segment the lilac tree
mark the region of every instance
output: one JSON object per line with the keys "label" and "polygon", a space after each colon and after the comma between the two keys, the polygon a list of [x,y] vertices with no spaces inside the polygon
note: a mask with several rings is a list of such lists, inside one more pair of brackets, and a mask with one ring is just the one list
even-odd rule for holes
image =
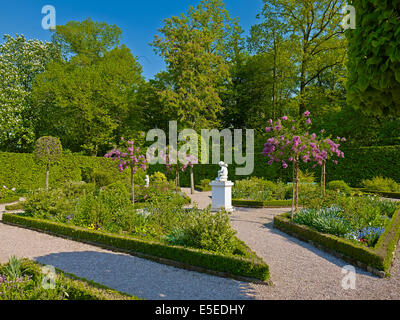
{"label": "lilac tree", "polygon": [[269,122],[269,126],[265,128],[266,132],[271,134],[273,136],[268,139],[264,146],[263,155],[269,158],[268,164],[280,163],[284,169],[289,168],[289,163],[293,163],[293,192],[292,215],[294,206],[297,213],[298,210],[299,188],[299,163],[302,161],[307,163],[307,162],[311,161],[311,149],[310,142],[313,136],[308,135],[308,131],[311,125],[310,112],[306,111],[304,114],[305,119],[297,120],[285,116],[275,122],[271,119]]}
{"label": "lilac tree", "polygon": [[123,138],[120,139],[123,145],[122,149],[114,149],[105,155],[106,158],[110,158],[113,160],[118,160],[119,162],[118,166],[121,172],[130,169],[131,175],[130,179],[131,189],[131,199],[133,205],[135,203],[134,180],[134,176],[139,169],[146,170],[147,166],[146,167],[147,162],[145,156],[141,154],[140,148],[134,146],[134,141],[127,141]]}

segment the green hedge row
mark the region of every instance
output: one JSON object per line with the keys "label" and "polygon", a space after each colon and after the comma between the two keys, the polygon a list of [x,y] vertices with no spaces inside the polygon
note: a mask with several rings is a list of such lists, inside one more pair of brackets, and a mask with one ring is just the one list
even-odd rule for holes
{"label": "green hedge row", "polygon": [[204,272],[211,271],[221,273],[225,276],[246,278],[263,281],[269,280],[269,266],[254,254],[251,259],[237,256],[231,256],[194,249],[168,245],[160,243],[142,240],[129,237],[104,233],[85,229],[69,225],[21,216],[20,215],[4,213],[2,218],[3,222],[13,224],[47,232],[57,235],[64,236],[79,241],[102,245],[129,252],[142,254],[151,258],[159,258],[177,262],[190,269],[190,266],[202,268]]}
{"label": "green hedge row", "polygon": [[[376,176],[390,177],[400,184],[400,170],[396,169],[400,166],[400,145],[397,146],[393,146],[349,148],[341,148],[345,154],[345,159],[340,159],[338,165],[331,162],[327,162],[327,182],[338,180],[342,180],[351,186],[356,187],[361,185],[362,180],[367,179],[371,179]],[[292,171],[291,167],[285,169],[277,163],[270,167],[267,163],[267,159],[261,154],[262,150],[254,154],[254,171],[252,175],[270,180],[275,180],[279,179],[285,182],[292,182]],[[208,179],[213,180],[217,177],[217,173],[220,168],[218,165],[194,165],[194,172],[195,184],[199,185],[201,180]],[[312,164],[307,164],[301,163],[301,170],[308,170],[314,173],[318,182],[321,172],[321,168],[312,169]],[[234,181],[248,178],[245,176],[236,176],[235,171],[237,165],[233,164],[229,166],[229,179]],[[190,186],[190,178],[189,169],[185,172],[180,174],[180,179],[181,185],[186,187]],[[165,172],[165,166],[156,165],[150,167],[149,173],[157,171]],[[168,178],[173,179],[173,174]]]}
{"label": "green hedge row", "polygon": [[17,196],[13,196],[5,198],[0,198],[0,204],[6,204],[15,202],[19,200],[19,196],[15,195]]}
{"label": "green hedge row", "polygon": [[[363,179],[371,179],[376,176],[390,177],[400,183],[400,170],[396,170],[400,165],[400,146],[384,146],[378,147],[344,148],[345,158],[340,160],[338,166],[328,161],[327,166],[327,182],[335,180],[342,180],[354,187],[360,186]],[[45,186],[45,168],[35,163],[32,154],[0,153],[0,183],[10,188],[25,189],[35,189]],[[81,168],[89,167],[93,169],[100,169],[112,172],[117,177],[121,175],[118,170],[116,164],[109,159],[74,155],[65,155],[59,163],[51,168],[50,177],[50,185],[57,186],[68,180],[78,181],[82,180]],[[260,150],[254,154],[254,171],[252,175],[270,180],[280,179],[285,182],[292,181],[292,170],[283,168],[278,164],[269,167]],[[200,185],[202,180],[206,179],[215,180],[219,169],[219,165],[194,165],[194,172],[195,185]],[[180,180],[181,186],[190,187],[190,169],[185,172],[180,174]],[[233,164],[229,166],[229,176],[232,181],[240,180],[248,177],[235,175],[235,170],[238,166]],[[311,164],[301,164],[301,169],[314,172],[318,181],[320,174],[320,168],[312,169]],[[152,165],[148,171],[150,175],[158,171],[165,173],[165,165]],[[175,179],[174,174],[169,174],[168,179]]]}
{"label": "green hedge row", "polygon": [[[10,189],[15,188],[18,190],[31,190],[45,187],[45,178],[46,170],[44,166],[36,163],[32,154],[28,154],[8,153],[0,152],[0,184],[6,186]],[[123,175],[118,169],[116,164],[109,159],[74,155],[64,155],[60,161],[50,168],[50,174],[49,178],[50,186],[54,187],[58,187],[67,181],[82,181],[82,168],[89,168],[103,170],[111,172],[117,179]]]}
{"label": "green hedge row", "polygon": [[292,204],[292,200],[276,200],[262,201],[248,200],[232,199],[232,205],[238,207],[243,207],[264,208],[284,208],[291,207]]}
{"label": "green hedge row", "polygon": [[379,195],[386,198],[400,199],[400,192],[388,192],[376,191],[372,191],[365,189],[360,189],[361,192],[369,194],[374,194]]}
{"label": "green hedge row", "polygon": [[307,226],[299,225],[292,222],[287,214],[279,215],[274,218],[274,227],[293,236],[305,241],[311,241],[333,252],[341,254],[344,259],[358,264],[358,266],[366,269],[371,272],[380,271],[389,276],[389,273],[394,255],[395,248],[400,238],[400,211],[397,211],[393,216],[391,221],[385,232],[380,238],[378,242],[374,248],[369,248],[336,236],[321,233]]}

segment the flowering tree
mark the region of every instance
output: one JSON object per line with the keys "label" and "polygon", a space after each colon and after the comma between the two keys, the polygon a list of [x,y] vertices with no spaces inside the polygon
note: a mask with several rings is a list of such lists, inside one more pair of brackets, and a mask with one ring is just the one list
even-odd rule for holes
{"label": "flowering tree", "polygon": [[127,141],[123,138],[121,138],[121,142],[125,145],[122,149],[114,149],[110,152],[105,155],[106,158],[110,158],[114,160],[119,160],[119,168],[121,172],[130,169],[131,171],[131,176],[130,180],[131,186],[131,196],[132,204],[136,203],[135,202],[134,181],[134,176],[140,168],[141,169],[146,170],[146,165],[147,161],[145,156],[140,153],[140,148],[134,146],[134,141]]}
{"label": "flowering tree", "polygon": [[[314,133],[310,134],[309,131],[312,122],[310,117],[311,113],[307,110],[300,122],[285,116],[275,122],[272,120],[269,121],[270,126],[266,128],[266,132],[275,135],[271,137],[264,146],[263,155],[269,158],[268,164],[271,165],[277,162],[282,164],[283,168],[288,168],[288,163],[292,162],[294,172],[293,177],[294,181],[293,196],[293,200],[295,203],[295,210],[298,211],[299,164],[301,161],[305,163],[310,163],[314,162],[314,169],[317,165],[322,167],[322,184],[323,194],[325,194],[325,182],[326,168],[325,170],[326,161],[335,156],[339,158],[344,158],[344,153],[339,149],[340,145],[339,142],[343,142],[347,139],[338,137],[335,142],[330,138],[320,138]],[[332,161],[337,164],[337,159]],[[322,130],[321,135],[326,131]]]}
{"label": "flowering tree", "polygon": [[28,40],[22,35],[17,35],[13,37],[5,34],[3,43],[0,44],[0,147],[4,150],[8,150],[13,151],[28,148],[35,142],[35,127],[37,119],[37,108],[32,102],[32,86],[37,75],[45,71],[47,64],[51,61],[61,57],[60,51],[53,43],[36,40]]}
{"label": "flowering tree", "polygon": [[265,129],[267,133],[270,133],[274,136],[268,139],[264,146],[263,155],[269,158],[268,164],[280,163],[284,169],[289,168],[289,163],[293,163],[293,177],[294,181],[293,192],[293,196],[292,215],[293,213],[293,207],[295,206],[296,213],[298,211],[299,177],[299,161],[307,162],[311,161],[311,151],[310,140],[315,137],[307,133],[310,126],[311,126],[310,114],[307,110],[304,114],[305,119],[297,120],[285,116],[275,122],[271,119],[269,122],[269,126]]}
{"label": "flowering tree", "polygon": [[[322,195],[325,196],[326,188],[325,189],[326,181],[326,162],[333,158],[337,158],[332,160],[333,163],[338,164],[338,158],[344,158],[344,152],[340,151],[341,142],[346,142],[346,138],[342,138],[338,137],[335,140],[330,137],[324,138],[322,136],[318,142],[313,142],[313,151],[315,154],[314,158],[317,163],[314,166],[318,165],[322,167],[321,178],[321,185]],[[325,130],[321,130],[321,135],[325,134]]]}

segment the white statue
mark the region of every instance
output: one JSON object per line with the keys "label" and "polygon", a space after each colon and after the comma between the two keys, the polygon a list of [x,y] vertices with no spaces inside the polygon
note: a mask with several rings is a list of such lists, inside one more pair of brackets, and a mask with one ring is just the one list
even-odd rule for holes
{"label": "white statue", "polygon": [[222,169],[218,171],[218,179],[217,177],[216,181],[224,182],[228,181],[228,164],[227,164],[222,161],[218,163],[221,168]]}
{"label": "white statue", "polygon": [[145,180],[145,187],[148,188],[149,188],[150,179],[148,175],[146,175]]}

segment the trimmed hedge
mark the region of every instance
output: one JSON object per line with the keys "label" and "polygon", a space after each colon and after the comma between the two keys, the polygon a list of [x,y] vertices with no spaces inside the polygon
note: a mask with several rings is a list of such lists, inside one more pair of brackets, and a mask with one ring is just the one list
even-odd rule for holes
{"label": "trimmed hedge", "polygon": [[264,208],[284,208],[291,207],[292,203],[292,200],[276,200],[260,201],[250,200],[232,199],[232,205],[237,207]]}
{"label": "trimmed hedge", "polygon": [[374,194],[379,195],[386,198],[400,199],[400,192],[388,192],[376,191],[372,191],[365,189],[360,189],[361,192],[369,194]]}
{"label": "trimmed hedge", "polygon": [[[345,158],[340,160],[338,166],[328,161],[327,166],[327,183],[334,180],[343,180],[352,187],[360,186],[363,179],[371,179],[376,176],[390,177],[400,184],[400,170],[396,170],[400,165],[400,145],[394,146],[349,148],[343,147]],[[0,182],[11,188],[24,189],[28,190],[43,187],[45,183],[45,168],[35,163],[32,154],[21,154],[0,152]],[[51,167],[50,178],[50,186],[57,187],[67,180],[80,181],[82,177],[81,168],[89,167],[95,169],[101,169],[113,172],[116,176],[121,175],[116,165],[110,159],[73,155],[64,155],[59,163]],[[285,182],[292,182],[292,170],[283,168],[279,165],[268,166],[266,158],[261,154],[262,150],[255,151],[254,158],[254,171],[252,175],[274,181],[280,179]],[[200,185],[202,180],[207,179],[214,180],[219,169],[219,165],[194,165],[194,172],[195,185]],[[180,172],[180,180],[181,186],[190,187],[190,174],[188,169],[185,173]],[[243,180],[244,177],[234,175],[237,165],[233,164],[229,166],[230,181]],[[312,169],[312,165],[302,163],[299,169],[314,172],[316,177],[320,176],[320,168]],[[152,165],[148,170],[149,175],[159,172],[165,172],[165,165]],[[168,179],[175,179],[174,174],[169,174]]]}
{"label": "trimmed hedge", "polygon": [[12,196],[7,198],[4,198],[0,199],[0,204],[5,204],[12,203],[18,201],[20,197],[17,194],[16,196]]}
{"label": "trimmed hedge", "polygon": [[162,243],[147,241],[130,237],[89,230],[75,226],[26,217],[14,214],[3,213],[2,222],[12,224],[71,238],[77,241],[106,246],[115,249],[132,253],[140,254],[145,258],[152,259],[161,262],[165,259],[183,264],[183,267],[190,269],[191,265],[205,270],[195,270],[198,271],[223,273],[220,275],[235,278],[248,278],[249,281],[253,280],[266,281],[270,278],[269,270],[269,266],[253,252],[251,258],[243,258],[238,256],[228,255],[224,255],[196,249],[167,245]]}
{"label": "trimmed hedge", "polygon": [[[0,183],[10,188],[15,188],[18,190],[33,190],[45,187],[45,183],[46,167],[35,162],[32,154],[24,154],[0,152]],[[98,169],[110,172],[115,178],[124,177],[124,173],[120,173],[116,164],[111,159],[73,155],[63,155],[60,161],[50,167],[49,183],[51,187],[59,187],[67,181],[82,181],[82,168]]]}
{"label": "trimmed hedge", "polygon": [[321,246],[331,252],[338,255],[345,260],[355,263],[360,267],[365,269],[380,276],[384,275],[389,276],[393,258],[394,258],[395,249],[400,237],[400,211],[397,211],[393,216],[390,223],[374,248],[369,248],[339,237],[319,232],[307,226],[300,225],[293,223],[287,213],[274,217],[274,227],[280,230],[298,238],[304,241],[310,241]]}

